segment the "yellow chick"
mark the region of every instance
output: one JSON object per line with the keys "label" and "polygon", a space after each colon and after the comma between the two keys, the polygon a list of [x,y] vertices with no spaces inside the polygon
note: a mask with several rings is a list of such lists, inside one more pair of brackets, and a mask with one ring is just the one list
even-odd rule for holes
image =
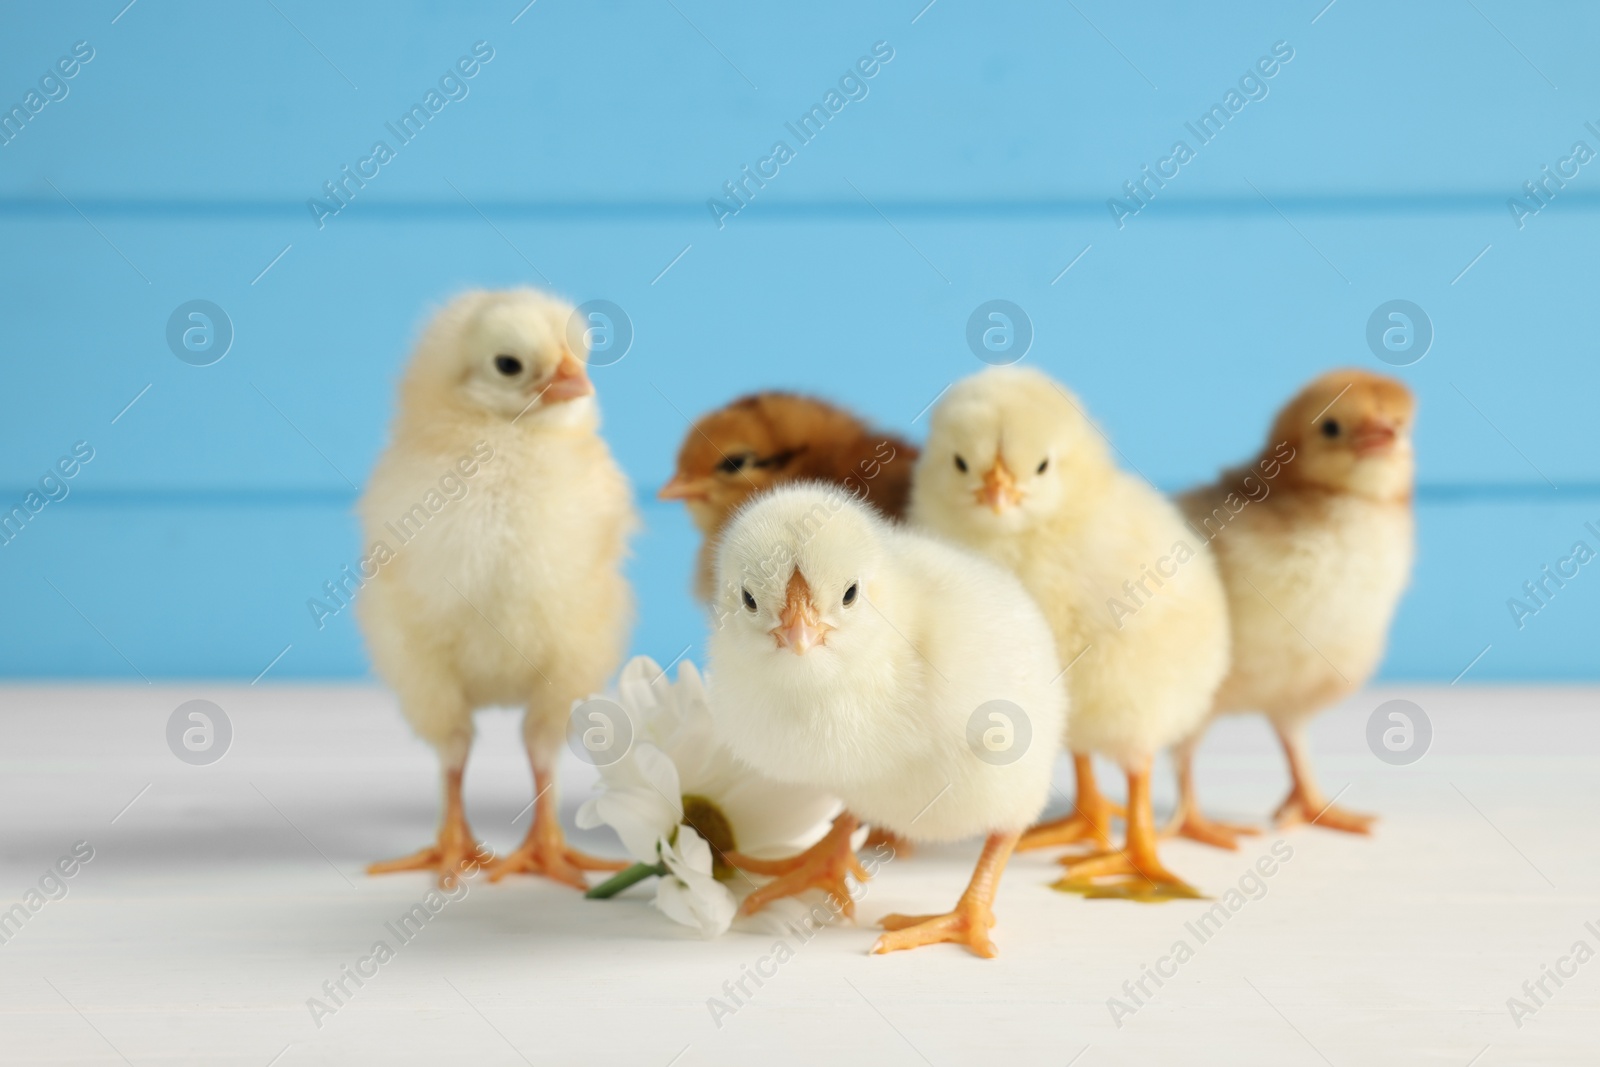
{"label": "yellow chick", "polygon": [[584,870],[617,868],[565,846],[555,786],[558,759],[572,702],[602,688],[622,658],[632,615],[632,596],[620,568],[635,519],[629,485],[598,432],[599,414],[587,372],[581,331],[569,332],[570,305],[529,289],[464,294],[440,311],[424,332],[403,380],[391,440],[359,505],[374,570],[356,603],[375,668],[395,690],[408,722],[440,753],[445,807],[436,843],[406,858],[372,865],[370,873],[427,869],[446,881],[469,864],[492,858],[473,838],[462,804],[462,775],[474,733],[473,710],[492,705],[524,705],[523,733],[535,784],[534,817],[523,846],[489,868],[492,878],[515,872],[539,874],[582,888]]}
{"label": "yellow chick", "polygon": [[[1393,378],[1358,370],[1337,370],[1311,381],[1277,416],[1266,445],[1254,461],[1184,495],[1180,501],[1194,528],[1211,540],[1227,589],[1233,632],[1232,666],[1215,699],[1216,714],[1263,712],[1272,723],[1288,759],[1293,785],[1276,818],[1283,825],[1307,822],[1334,829],[1366,834],[1374,818],[1333,806],[1317,785],[1306,749],[1305,727],[1316,713],[1358,689],[1372,676],[1383,656],[1388,628],[1412,568],[1414,536],[1412,505],[1414,458],[1410,435],[1416,406],[1408,388]],[[1181,794],[1176,831],[1201,842],[1232,848],[1242,828],[1207,820],[1195,802],[1191,759],[1199,734],[1176,750]]]}
{"label": "yellow chick", "polygon": [[1017,847],[1023,849],[1086,841],[1107,845],[1112,808],[1095,786],[1090,755],[1099,754],[1121,765],[1128,781],[1126,847],[1063,860],[1069,871],[1059,888],[1149,900],[1195,893],[1160,862],[1150,798],[1150,769],[1154,754],[1191,734],[1206,716],[1228,665],[1227,603],[1213,558],[1173,505],[1141,480],[1116,468],[1107,441],[1064,387],[1037,370],[993,368],[955,384],[935,410],[926,447],[914,473],[910,520],[973,548],[1015,571],[1049,618],[1071,696],[1069,739],[1079,784],[1074,815],[1032,829]]}
{"label": "yellow chick", "polygon": [[1066,721],[1066,697],[1050,627],[1016,577],[983,558],[885,519],[835,486],[804,482],[759,495],[736,514],[718,548],[718,620],[708,645],[715,681],[709,702],[719,739],[740,759],[775,780],[809,785],[837,795],[847,806],[826,837],[801,855],[771,862],[732,853],[728,860],[742,870],[776,877],[745,899],[744,913],[815,887],[830,890],[852,915],[846,874],[867,877],[850,844],[858,816],[915,842],[946,842],[982,835],[986,842],[968,887],[948,914],[887,917],[873,952],[882,953],[949,941],[990,958],[994,892],[1017,839],[1048,800],[1051,771]]}
{"label": "yellow chick", "polygon": [[903,518],[917,449],[899,437],[875,430],[852,413],[824,400],[780,391],[767,391],[741,397],[698,418],[681,444],[673,477],[657,494],[661,500],[682,500],[704,539],[696,562],[695,593],[703,602],[712,600],[715,547],[723,527],[737,508],[756,493],[787,483],[812,480],[837,483],[893,519]]}

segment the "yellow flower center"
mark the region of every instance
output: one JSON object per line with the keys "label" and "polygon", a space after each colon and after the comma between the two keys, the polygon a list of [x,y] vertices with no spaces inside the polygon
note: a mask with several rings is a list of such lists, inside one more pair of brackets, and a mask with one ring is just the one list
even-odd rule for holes
{"label": "yellow flower center", "polygon": [[713,875],[720,880],[726,880],[734,874],[734,868],[727,861],[726,854],[736,850],[736,843],[731,825],[726,816],[714,802],[702,796],[685,794],[681,799],[683,811],[683,822],[692,827],[711,846],[713,859]]}

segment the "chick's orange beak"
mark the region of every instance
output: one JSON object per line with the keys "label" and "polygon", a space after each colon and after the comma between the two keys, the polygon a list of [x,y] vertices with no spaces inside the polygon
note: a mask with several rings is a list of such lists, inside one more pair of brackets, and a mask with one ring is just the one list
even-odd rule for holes
{"label": "chick's orange beak", "polygon": [[1397,432],[1394,423],[1376,419],[1366,419],[1359,424],[1351,435],[1351,445],[1359,456],[1368,456],[1386,453],[1392,449],[1397,439]]}
{"label": "chick's orange beak", "polygon": [[712,480],[704,478],[690,478],[680,472],[674,475],[658,492],[658,500],[682,500],[692,502],[708,500]]}
{"label": "chick's orange beak", "polygon": [[786,592],[786,602],[781,612],[779,625],[768,632],[776,639],[778,648],[788,648],[797,655],[803,655],[813,647],[824,643],[827,632],[833,628],[821,621],[806,580],[797,568],[791,577]]}
{"label": "chick's orange beak", "polygon": [[976,491],[976,499],[979,504],[990,508],[998,515],[1021,504],[1022,496],[1016,485],[1015,479],[1001,457],[997,456],[993,466],[984,474],[982,487]]}
{"label": "chick's orange beak", "polygon": [[541,394],[544,402],[560,402],[590,395],[594,392],[592,384],[587,376],[585,366],[569,352],[563,352],[561,360],[558,364],[551,380]]}

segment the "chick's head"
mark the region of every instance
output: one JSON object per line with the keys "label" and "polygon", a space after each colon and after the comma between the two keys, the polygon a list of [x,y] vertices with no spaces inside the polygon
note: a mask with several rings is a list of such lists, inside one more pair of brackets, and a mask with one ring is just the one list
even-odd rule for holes
{"label": "chick's head", "polygon": [[1337,492],[1349,492],[1381,500],[1409,498],[1415,473],[1411,432],[1415,415],[1415,399],[1407,387],[1394,378],[1354,369],[1333,371],[1312,381],[1277,416],[1267,448],[1269,454],[1285,442],[1294,449],[1293,458],[1284,463],[1284,475],[1293,485]]}
{"label": "chick's head", "polygon": [[409,406],[425,409],[444,407],[471,409],[530,424],[576,421],[592,414],[594,390],[586,372],[587,346],[585,331],[572,329],[574,309],[566,302],[530,289],[470,292],[455,299],[437,315],[424,334],[404,387]]}
{"label": "chick's head", "polygon": [[758,497],[734,516],[718,545],[717,628],[712,639],[713,659],[768,673],[774,680],[822,684],[849,678],[854,664],[864,666],[893,635],[884,617],[871,603],[887,591],[883,534],[886,522],[835,485],[797,482]]}
{"label": "chick's head", "polygon": [[914,482],[914,512],[934,528],[979,539],[1023,531],[1074,510],[1091,510],[1112,470],[1105,443],[1070,393],[1044,373],[1010,366],[983,371],[954,385],[932,416],[929,440],[918,462]]}
{"label": "chick's head", "polygon": [[864,432],[855,418],[832,405],[807,397],[777,391],[745,396],[700,418],[689,432],[680,448],[673,477],[657,494],[662,500],[682,499],[703,534],[715,532],[733,511],[755,494],[799,477],[806,458]]}

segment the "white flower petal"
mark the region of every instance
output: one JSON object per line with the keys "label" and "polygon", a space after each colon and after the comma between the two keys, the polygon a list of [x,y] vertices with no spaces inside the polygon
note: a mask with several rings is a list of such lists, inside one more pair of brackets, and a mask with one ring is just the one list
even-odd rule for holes
{"label": "white flower petal", "polygon": [[575,816],[575,824],[582,829],[593,829],[605,824],[605,820],[598,814],[598,803],[599,797],[592,797],[584,802],[579,808]]}
{"label": "white flower petal", "polygon": [[643,654],[632,658],[624,666],[619,675],[619,688],[636,682],[641,683],[648,687],[651,680],[662,673],[660,668],[652,658]]}
{"label": "white flower petal", "polygon": [[686,878],[692,875],[711,877],[713,873],[713,858],[710,846],[691,825],[685,824],[677,828],[675,843],[662,849],[662,859],[674,873]]}
{"label": "white flower petal", "polygon": [[737,909],[733,894],[711,875],[712,859],[710,847],[689,825],[678,827],[675,847],[663,843],[661,854],[671,874],[658,880],[656,905],[665,914],[681,924],[698,928],[705,937],[717,936],[729,929]]}
{"label": "white flower petal", "polygon": [[658,862],[658,843],[670,833],[679,815],[668,807],[653,790],[608,790],[585,804],[585,810],[591,810],[598,822],[611,826],[621,840],[626,851],[636,862],[653,863]]}
{"label": "white flower petal", "polygon": [[635,731],[635,736],[649,738],[652,725],[658,718],[659,700],[650,682],[661,674],[660,669],[649,657],[639,656],[629,661],[619,676],[617,687],[617,701],[629,715]]}
{"label": "white flower petal", "polygon": [[629,717],[635,742],[623,759],[600,769],[599,793],[580,807],[577,822],[586,829],[602,824],[613,826],[632,858],[645,863],[666,862],[669,873],[657,881],[657,906],[671,918],[711,936],[727,930],[738,907],[732,892],[714,878],[711,848],[690,826],[681,826],[683,795],[700,795],[718,806],[730,823],[739,850],[758,855],[790,854],[820,838],[839,803],[814,789],[770,781],[742,763],[717,742],[706,690],[712,682],[689,661],[682,662],[673,681],[649,657],[635,657],[623,667],[612,695]]}
{"label": "white flower petal", "polygon": [[692,892],[683,882],[673,878],[658,879],[656,907],[670,918],[684,925],[697,928],[704,937],[711,938],[726,932],[731,925],[738,905],[730,892],[719,883],[713,882],[709,895]]}
{"label": "white flower petal", "polygon": [[[681,815],[681,789],[678,771],[672,759],[653,744],[645,743],[637,746],[623,762],[631,762],[638,773],[640,782],[646,787],[656,792],[659,797]],[[676,824],[678,816],[671,821]]]}
{"label": "white flower petal", "polygon": [[819,827],[824,827],[841,806],[837,800],[826,794],[808,787],[777,783],[747,775],[715,800],[729,820],[739,852],[760,856],[771,851],[790,852],[815,842]]}

